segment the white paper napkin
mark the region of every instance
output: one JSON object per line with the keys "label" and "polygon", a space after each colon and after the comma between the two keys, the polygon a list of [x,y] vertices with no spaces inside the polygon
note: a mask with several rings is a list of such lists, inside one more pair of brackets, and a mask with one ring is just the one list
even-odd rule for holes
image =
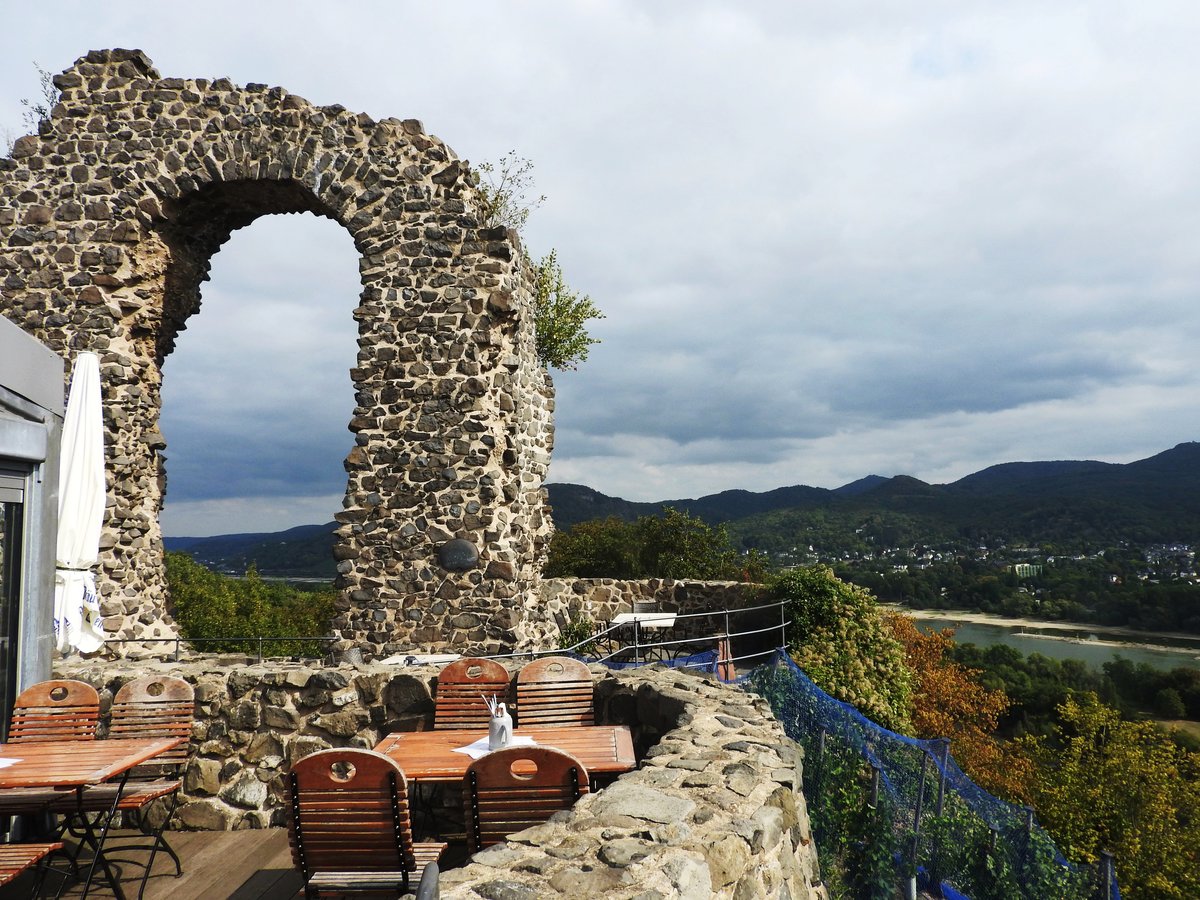
{"label": "white paper napkin", "polygon": [[[485,736],[466,746],[454,749],[454,752],[464,753],[474,759],[478,759],[490,752],[488,745],[488,737]],[[532,737],[526,736],[513,735],[510,739],[508,747],[521,746],[536,746],[536,742]]]}
{"label": "white paper napkin", "polygon": [[0,769],[6,768],[22,761],[20,758],[0,758]]}

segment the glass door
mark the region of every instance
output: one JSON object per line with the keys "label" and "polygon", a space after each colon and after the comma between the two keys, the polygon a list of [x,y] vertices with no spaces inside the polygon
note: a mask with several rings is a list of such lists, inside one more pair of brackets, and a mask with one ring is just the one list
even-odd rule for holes
{"label": "glass door", "polygon": [[24,510],[24,477],[0,469],[0,720],[0,737],[7,737],[9,714],[16,696],[17,674],[17,642],[21,589]]}

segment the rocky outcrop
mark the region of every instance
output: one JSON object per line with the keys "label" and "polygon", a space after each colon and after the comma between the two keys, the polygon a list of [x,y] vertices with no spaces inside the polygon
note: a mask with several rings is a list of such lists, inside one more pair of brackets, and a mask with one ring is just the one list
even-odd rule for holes
{"label": "rocky outcrop", "polygon": [[[544,824],[511,836],[508,842],[476,854],[466,866],[442,872],[441,891],[446,898],[580,896],[622,898],[825,898],[801,785],[803,753],[785,734],[764,700],[706,677],[653,666],[616,672],[594,668],[597,719],[631,727],[642,765]],[[198,700],[192,759],[187,770],[177,825],[191,829],[260,828],[284,823],[283,775],[293,760],[328,746],[373,746],[386,732],[428,726],[433,707],[430,689],[437,670],[370,665],[317,668],[305,665],[204,659],[178,663],[119,664],[102,672],[83,662],[61,667],[59,674],[86,679],[100,688],[105,705],[122,682],[147,671],[170,671],[196,684]]]}

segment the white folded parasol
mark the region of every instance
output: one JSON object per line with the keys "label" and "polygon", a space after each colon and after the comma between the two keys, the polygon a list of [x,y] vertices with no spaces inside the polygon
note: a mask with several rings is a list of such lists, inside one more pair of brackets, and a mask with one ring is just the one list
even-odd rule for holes
{"label": "white folded parasol", "polygon": [[99,544],[106,498],[99,362],[94,352],[78,353],[74,364],[63,429],[59,490],[59,515],[56,558],[54,628],[58,650],[65,652],[73,648],[85,653],[98,651],[106,637],[102,626],[93,567],[98,563]]}

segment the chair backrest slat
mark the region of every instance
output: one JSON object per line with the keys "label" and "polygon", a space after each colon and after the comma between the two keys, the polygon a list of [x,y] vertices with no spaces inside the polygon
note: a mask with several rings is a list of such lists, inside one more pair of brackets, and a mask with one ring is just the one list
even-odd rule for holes
{"label": "chair backrest slat", "polygon": [[341,872],[416,871],[407,785],[403,771],[395,761],[375,751],[350,748],[337,748],[316,752],[295,762],[290,775],[292,795],[288,818],[289,838],[294,862],[307,879],[322,871]]}
{"label": "chair backrest slat", "polygon": [[472,658],[464,658],[448,665],[439,673],[436,685],[434,729],[487,727],[490,714],[485,698],[494,695],[502,702],[507,702],[511,677],[501,664],[492,660]]}
{"label": "chair backrest slat", "polygon": [[6,741],[13,743],[50,740],[94,740],[99,716],[99,694],[91,685],[77,680],[55,679],[35,684],[22,691],[15,700]]}
{"label": "chair backrest slat", "polygon": [[573,725],[590,725],[595,724],[592,675],[585,663],[566,657],[547,657],[528,664],[522,668],[517,677],[517,725],[522,728],[542,726]]}
{"label": "chair backrest slat", "polygon": [[589,791],[589,775],[582,763],[572,755],[553,748],[519,746],[491,752],[472,763],[464,779],[463,791],[468,847],[472,853],[504,840],[509,835],[545,821],[557,811],[571,808],[579,797]]}

